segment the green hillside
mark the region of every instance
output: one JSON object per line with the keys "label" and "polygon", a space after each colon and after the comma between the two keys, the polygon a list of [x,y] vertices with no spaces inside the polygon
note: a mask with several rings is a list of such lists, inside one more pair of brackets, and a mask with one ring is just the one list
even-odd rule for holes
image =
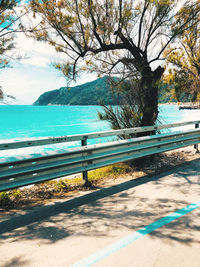
{"label": "green hillside", "polygon": [[91,82],[87,83],[77,86],[68,88],[66,87],[62,87],[58,89],[51,91],[46,92],[40,96],[36,102],[35,101],[34,105],[48,105],[52,104],[63,105],[99,105],[100,101],[104,101],[104,103],[109,104],[115,104],[119,101],[117,101],[117,96],[113,94],[108,81],[108,77],[103,77]]}
{"label": "green hillside", "polygon": [[[73,87],[62,87],[58,89],[46,92],[41,95],[33,105],[98,105],[102,101],[107,105],[111,105],[118,104],[119,98],[117,95],[113,95],[108,79],[109,78],[105,76],[94,81],[77,86]],[[166,92],[164,88],[160,90],[159,102],[162,103],[170,102],[171,96],[171,92]]]}

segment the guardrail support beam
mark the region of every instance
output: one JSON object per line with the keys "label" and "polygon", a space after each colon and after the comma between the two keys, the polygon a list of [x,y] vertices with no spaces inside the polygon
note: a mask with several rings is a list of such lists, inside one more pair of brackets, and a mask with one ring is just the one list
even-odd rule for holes
{"label": "guardrail support beam", "polygon": [[[88,172],[87,171],[83,171],[82,174],[82,178],[84,182],[84,185],[87,186],[91,186],[91,184],[88,180]],[[86,146],[87,144],[87,138],[85,138],[81,140],[81,146]]]}
{"label": "guardrail support beam", "polygon": [[[199,153],[198,144],[195,144],[194,147],[195,150],[196,148],[196,153]],[[199,123],[196,123],[195,126],[195,128],[199,128]]]}

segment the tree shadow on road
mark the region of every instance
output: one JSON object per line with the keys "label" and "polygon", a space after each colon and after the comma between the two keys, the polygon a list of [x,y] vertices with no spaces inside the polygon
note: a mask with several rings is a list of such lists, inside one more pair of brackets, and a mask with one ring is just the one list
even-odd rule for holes
{"label": "tree shadow on road", "polygon": [[28,262],[27,260],[23,260],[21,256],[17,257],[15,257],[8,261],[4,263],[3,267],[18,267],[27,266]]}

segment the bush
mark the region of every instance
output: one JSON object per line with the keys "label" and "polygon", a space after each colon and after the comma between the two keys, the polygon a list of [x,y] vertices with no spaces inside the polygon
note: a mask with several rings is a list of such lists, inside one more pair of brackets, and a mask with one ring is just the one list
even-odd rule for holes
{"label": "bush", "polygon": [[58,181],[55,185],[55,189],[58,191],[63,191],[67,189],[68,189],[68,187],[67,182],[66,182],[61,179],[61,180]]}
{"label": "bush", "polygon": [[14,201],[19,201],[20,197],[21,199],[22,194],[23,193],[19,190],[16,189],[12,191],[11,195]]}
{"label": "bush", "polygon": [[6,192],[1,192],[0,195],[0,206],[8,206],[11,202],[11,200],[9,194]]}

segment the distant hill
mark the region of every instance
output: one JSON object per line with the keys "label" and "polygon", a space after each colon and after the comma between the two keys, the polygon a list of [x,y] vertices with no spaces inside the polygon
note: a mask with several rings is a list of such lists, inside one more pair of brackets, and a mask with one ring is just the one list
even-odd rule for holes
{"label": "distant hill", "polygon": [[104,76],[106,77],[98,78],[97,80],[73,87],[62,87],[59,89],[54,90],[43,93],[37,100],[33,105],[88,105],[99,105],[99,102],[102,101],[106,104],[116,104],[118,103],[116,95],[113,95],[110,85],[108,81],[108,77]]}
{"label": "distant hill", "polygon": [[[118,104],[119,99],[117,95],[113,95],[108,79],[108,77],[104,76],[106,77],[98,78],[97,80],[73,87],[62,87],[59,89],[48,91],[42,94],[32,105],[99,105],[100,101],[103,101],[107,105],[111,105]],[[162,103],[170,102],[170,98],[171,96],[170,92],[165,92],[164,87],[160,92],[159,102]]]}

